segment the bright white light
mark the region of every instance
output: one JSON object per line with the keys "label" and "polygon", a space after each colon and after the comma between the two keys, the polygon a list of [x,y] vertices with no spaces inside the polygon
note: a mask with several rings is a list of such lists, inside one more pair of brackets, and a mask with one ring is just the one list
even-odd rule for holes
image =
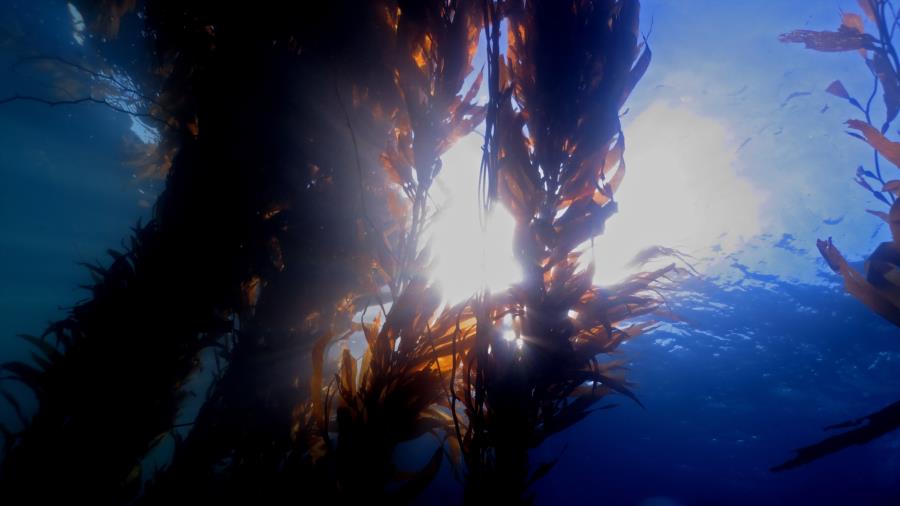
{"label": "bright white light", "polygon": [[[616,197],[620,209],[607,223],[606,233],[595,240],[596,281],[605,284],[617,281],[637,269],[625,267],[635,254],[648,247],[658,245],[700,256],[720,248],[716,256],[722,257],[736,250],[744,240],[760,232],[760,211],[763,198],[761,192],[738,174],[734,165],[738,144],[732,137],[726,125],[714,118],[698,115],[683,105],[673,106],[658,100],[624,126],[626,145],[625,157],[627,172]],[[587,251],[583,259],[590,260],[592,251]]]}
{"label": "bright white light", "polygon": [[493,291],[500,291],[521,279],[520,269],[513,255],[513,237],[514,219],[504,207],[498,205],[487,219],[487,230],[482,232],[479,222],[478,181],[483,139],[478,134],[471,134],[461,140],[442,157],[443,168],[431,191],[439,213],[428,230],[436,265],[432,273],[434,280],[440,285],[445,302],[454,303],[465,300],[485,286]]}
{"label": "bright white light", "polygon": [[[620,210],[607,223],[606,233],[596,239],[593,253],[588,249],[581,259],[586,263],[595,258],[597,283],[614,283],[637,269],[626,267],[637,253],[650,246],[661,245],[701,257],[717,250],[716,257],[721,258],[738,249],[745,240],[761,232],[759,213],[765,196],[746,179],[739,175],[735,166],[738,144],[723,122],[693,112],[685,105],[672,105],[658,100],[625,125],[627,173],[616,197]],[[498,292],[521,279],[521,272],[512,252],[514,221],[506,209],[498,205],[489,220],[486,234],[479,230],[477,184],[483,138],[474,134],[462,140],[443,157],[443,169],[431,192],[441,212],[429,230],[437,265],[432,275],[442,288],[445,300],[452,303],[464,300],[484,286]]]}

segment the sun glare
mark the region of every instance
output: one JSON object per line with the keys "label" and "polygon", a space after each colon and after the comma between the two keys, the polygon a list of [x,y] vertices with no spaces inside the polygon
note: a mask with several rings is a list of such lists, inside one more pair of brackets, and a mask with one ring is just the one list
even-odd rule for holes
{"label": "sun glare", "polygon": [[[601,284],[616,282],[641,268],[627,266],[638,252],[655,245],[676,249],[700,259],[715,250],[723,257],[736,250],[745,240],[761,232],[759,218],[763,195],[749,181],[738,174],[736,164],[738,146],[725,124],[713,118],[699,115],[685,106],[656,101],[624,126],[626,141],[626,176],[616,196],[620,209],[607,223],[606,233],[596,239],[593,250],[585,253],[586,261],[594,257],[596,268],[596,281]],[[704,263],[694,264],[702,272]]]}
{"label": "sun glare", "polygon": [[[595,262],[597,283],[611,284],[640,269],[628,266],[633,257],[645,248],[657,245],[676,249],[699,259],[716,250],[720,258],[735,250],[748,238],[760,233],[759,213],[763,195],[750,182],[736,173],[737,145],[725,125],[716,119],[700,115],[681,105],[655,102],[625,126],[627,174],[617,196],[620,211],[607,222],[606,233],[596,238],[593,248],[584,247],[583,263]],[[431,274],[441,288],[445,301],[451,303],[464,300],[483,287],[501,290],[520,280],[521,273],[512,251],[514,221],[504,206],[497,206],[488,220],[486,232],[479,229],[477,185],[482,139],[474,134],[463,139],[443,157],[443,169],[431,192],[439,212],[428,231],[436,266]],[[693,264],[702,271],[704,263]]]}
{"label": "sun glare", "polygon": [[513,256],[513,234],[514,220],[505,208],[497,206],[487,218],[486,230],[482,231],[479,225],[479,208],[477,188],[483,138],[476,134],[471,134],[461,140],[442,157],[443,169],[436,181],[431,193],[439,213],[430,227],[428,236],[430,240],[435,261],[432,277],[440,285],[445,302],[455,303],[466,299],[484,287],[494,290],[501,290],[521,279],[521,272]]}

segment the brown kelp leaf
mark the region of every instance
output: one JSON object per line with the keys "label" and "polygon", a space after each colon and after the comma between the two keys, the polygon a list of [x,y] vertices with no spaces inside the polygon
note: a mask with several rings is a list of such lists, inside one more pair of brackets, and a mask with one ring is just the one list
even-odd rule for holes
{"label": "brown kelp leaf", "polygon": [[352,356],[349,349],[343,349],[340,367],[340,389],[342,397],[349,402],[350,398],[355,395],[356,391],[357,366],[357,362]]}
{"label": "brown kelp leaf", "polygon": [[859,33],[864,33],[865,31],[862,18],[858,14],[852,13],[844,13],[842,17],[842,26],[855,31]]}
{"label": "brown kelp leaf", "polygon": [[779,41],[785,43],[803,43],[806,48],[824,52],[835,52],[850,51],[862,49],[875,49],[875,39],[868,34],[860,33],[853,29],[842,26],[836,31],[823,31],[797,30],[779,35]]}
{"label": "brown kelp leaf", "polygon": [[502,200],[508,204],[512,213],[522,220],[526,220],[533,216],[534,210],[534,190],[530,184],[530,180],[519,173],[512,170],[500,170],[500,192]]}
{"label": "brown kelp leaf", "polygon": [[890,192],[895,195],[900,196],[900,180],[890,180],[883,185],[882,192]]}
{"label": "brown kelp leaf", "polygon": [[246,280],[241,283],[242,302],[247,308],[252,308],[256,306],[260,294],[262,282],[260,276],[252,276],[250,279]]}
{"label": "brown kelp leaf", "polygon": [[834,247],[831,237],[827,241],[817,240],[817,247],[828,265],[835,272],[840,274],[843,258],[839,251]]}
{"label": "brown kelp leaf", "polygon": [[893,240],[898,244],[900,244],[900,208],[895,201],[889,214],[882,211],[874,210],[867,210],[866,212],[878,217],[889,225]]}
{"label": "brown kelp leaf", "polygon": [[858,4],[866,16],[871,22],[876,23],[877,21],[874,8],[871,0],[858,0]]}
{"label": "brown kelp leaf", "polygon": [[894,243],[900,244],[900,200],[896,200],[891,206],[889,213],[889,220],[888,222]]}
{"label": "brown kelp leaf", "polygon": [[850,99],[850,96],[846,89],[840,80],[835,80],[826,88],[826,92],[843,99]]}
{"label": "brown kelp leaf", "polygon": [[900,244],[893,242],[885,242],[878,246],[866,261],[865,268],[866,280],[885,294],[895,305],[900,306],[900,266]]}
{"label": "brown kelp leaf", "polygon": [[597,373],[598,379],[606,386],[617,392],[626,396],[643,408],[644,406],[633,392],[625,383],[625,382],[607,375]]}
{"label": "brown kelp leaf", "polygon": [[[884,51],[879,50],[874,52],[873,58],[867,61],[867,65],[878,78],[883,88],[883,98],[885,103],[886,111],[885,126],[893,121],[900,110],[900,82],[887,56]],[[882,131],[887,130],[884,127]]]}
{"label": "brown kelp leaf", "polygon": [[409,213],[409,207],[405,201],[401,201],[401,197],[396,191],[388,191],[386,194],[386,202],[387,208],[392,217],[399,223],[405,223],[407,214]]}
{"label": "brown kelp leaf", "polygon": [[866,141],[882,155],[896,166],[900,167],[900,143],[890,141],[876,129],[864,121],[858,120],[849,120],[845,123],[852,129],[859,130],[864,136]]}
{"label": "brown kelp leaf", "polygon": [[881,316],[896,325],[900,325],[900,309],[875,287],[869,283],[861,273],[849,266],[846,260],[833,244],[830,237],[827,241],[817,240],[817,247],[831,269],[843,277],[846,291]]}

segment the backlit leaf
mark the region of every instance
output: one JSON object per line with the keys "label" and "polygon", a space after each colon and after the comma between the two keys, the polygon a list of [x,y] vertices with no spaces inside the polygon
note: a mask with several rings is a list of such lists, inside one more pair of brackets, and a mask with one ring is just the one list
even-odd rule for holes
{"label": "backlit leaf", "polygon": [[840,80],[835,80],[827,87],[825,91],[840,98],[847,99],[851,98],[846,89]]}
{"label": "backlit leaf", "polygon": [[900,167],[900,143],[890,141],[879,131],[864,121],[858,120],[848,120],[846,123],[849,127],[860,131],[867,142],[883,156],[896,166]]}
{"label": "backlit leaf", "polygon": [[883,51],[876,51],[872,59],[867,61],[872,71],[878,78],[882,86],[883,92],[883,98],[886,109],[886,116],[882,132],[886,131],[889,124],[897,117],[898,111],[900,111],[900,82],[889,59]]}
{"label": "backlit leaf", "polygon": [[850,51],[862,49],[875,49],[875,39],[867,34],[862,34],[854,30],[842,26],[838,31],[824,31],[796,30],[779,36],[780,41],[786,43],[803,43],[806,48],[824,52],[835,52]]}
{"label": "backlit leaf", "polygon": [[890,192],[896,195],[900,196],[900,180],[892,180],[885,183],[882,189],[882,191],[886,192]]}

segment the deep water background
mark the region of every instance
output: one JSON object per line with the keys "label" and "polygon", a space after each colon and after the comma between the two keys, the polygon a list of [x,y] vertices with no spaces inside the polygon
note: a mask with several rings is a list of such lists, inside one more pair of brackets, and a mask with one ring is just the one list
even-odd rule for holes
{"label": "deep water background", "polygon": [[[646,410],[624,401],[618,409],[594,413],[590,418],[540,449],[536,458],[552,459],[562,452],[558,467],[536,487],[538,503],[563,504],[590,499],[602,504],[633,505],[654,496],[668,497],[683,505],[754,505],[765,504],[900,505],[900,434],[891,434],[862,447],[854,447],[801,468],[775,475],[767,469],[789,457],[789,449],[813,443],[827,435],[820,428],[874,411],[897,400],[900,359],[897,330],[871,316],[867,309],[840,292],[780,283],[771,289],[741,288],[728,291],[700,282],[696,289],[723,305],[710,312],[701,306],[679,308],[679,312],[692,322],[694,331],[687,334],[659,332],[628,344],[623,352],[632,359],[629,377],[639,384],[638,391]],[[667,338],[685,346],[681,349],[661,345]]]}
{"label": "deep water background", "polygon": [[[871,84],[858,55],[816,53],[777,43],[777,34],[798,28],[835,29],[840,22],[840,9],[856,11],[856,1],[784,1],[644,0],[643,22],[654,50],[654,62],[629,103],[631,118],[659,100],[723,122],[741,147],[731,170],[765,193],[759,224],[765,232],[745,239],[726,250],[713,243],[702,261],[704,274],[668,296],[681,321],[671,322],[621,348],[645,410],[621,397],[616,409],[599,411],[534,452],[534,463],[559,458],[555,468],[533,488],[537,504],[588,503],[618,506],[806,504],[827,505],[900,505],[900,432],[847,450],[796,470],[772,475],[767,468],[791,457],[790,450],[827,436],[820,428],[876,411],[900,398],[900,330],[884,322],[846,294],[815,253],[814,238],[832,236],[850,258],[859,261],[888,235],[865,209],[879,206],[851,182],[856,165],[870,161],[871,153],[843,133],[843,121],[856,115],[850,107],[822,90],[839,77],[854,95],[866,95]],[[134,177],[127,147],[141,141],[131,118],[96,105],[49,108],[39,104],[19,102],[0,106],[0,360],[28,360],[28,348],[14,335],[38,332],[87,292],[76,288],[90,279],[77,262],[104,260],[105,249],[117,246],[137,220],[150,214],[146,204],[159,184]],[[13,70],[11,65],[26,53],[54,54],[75,59],[90,51],[91,39],[81,46],[74,40],[72,18],[64,2],[1,0],[0,5],[0,97],[41,91],[46,84],[37,73]],[[457,503],[461,493],[446,469],[421,500],[427,504]],[[18,424],[10,407],[0,400],[0,421],[14,427]],[[34,408],[26,393],[4,385],[22,399],[26,412]],[[795,91],[810,93],[787,101]]]}

